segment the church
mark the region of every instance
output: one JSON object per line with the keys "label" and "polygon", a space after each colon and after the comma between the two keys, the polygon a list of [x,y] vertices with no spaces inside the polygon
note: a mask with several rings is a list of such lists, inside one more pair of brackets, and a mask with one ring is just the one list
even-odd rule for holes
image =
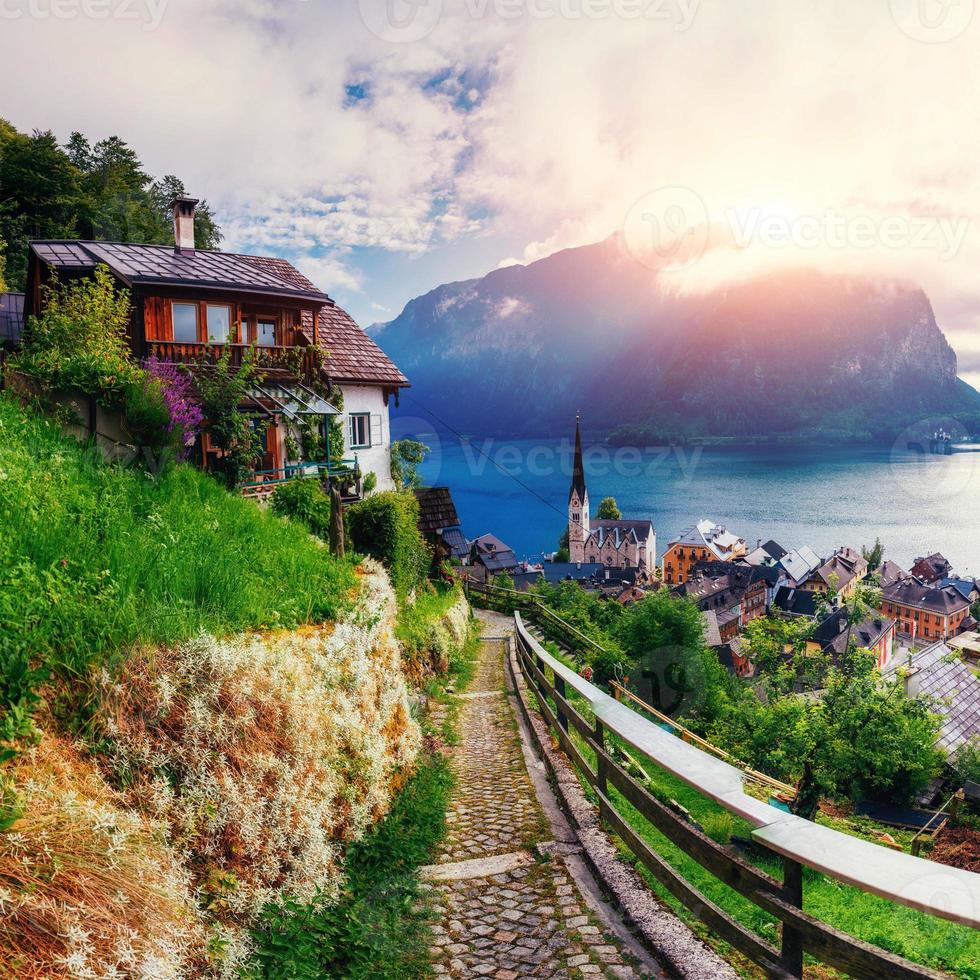
{"label": "church", "polygon": [[625,520],[591,519],[588,492],[585,479],[580,422],[576,419],[575,451],[572,480],[568,503],[568,527],[570,559],[572,563],[600,563],[612,568],[635,568],[652,575],[656,557],[656,532],[650,520]]}

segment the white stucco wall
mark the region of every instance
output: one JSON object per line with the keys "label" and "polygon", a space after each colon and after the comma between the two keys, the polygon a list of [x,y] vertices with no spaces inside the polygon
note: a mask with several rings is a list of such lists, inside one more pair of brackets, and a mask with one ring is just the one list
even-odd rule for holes
{"label": "white stucco wall", "polygon": [[[382,389],[378,387],[342,385],[344,409],[345,458],[358,458],[364,476],[373,471],[377,477],[377,490],[382,491],[394,488],[390,470],[390,458],[391,436],[388,409],[385,404]],[[371,418],[371,448],[355,448],[350,445],[350,428],[349,419],[351,414],[369,414]]]}

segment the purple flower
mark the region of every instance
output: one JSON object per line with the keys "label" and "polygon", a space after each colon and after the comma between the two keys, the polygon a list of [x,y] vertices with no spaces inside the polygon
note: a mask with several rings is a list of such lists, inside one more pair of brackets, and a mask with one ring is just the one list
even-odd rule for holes
{"label": "purple flower", "polygon": [[170,418],[168,429],[172,432],[179,431],[182,448],[180,458],[186,458],[197,437],[203,421],[203,414],[201,408],[193,399],[190,377],[173,362],[160,360],[152,354],[143,364],[149,374],[161,383],[165,402]]}

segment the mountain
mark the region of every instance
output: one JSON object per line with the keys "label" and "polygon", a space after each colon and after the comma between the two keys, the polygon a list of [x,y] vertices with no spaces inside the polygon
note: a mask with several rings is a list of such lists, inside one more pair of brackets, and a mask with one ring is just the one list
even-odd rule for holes
{"label": "mountain", "polygon": [[614,235],[601,243],[562,251],[532,264],[501,268],[480,279],[445,284],[409,302],[396,320],[370,328],[372,335],[414,383],[402,413],[418,414],[419,407],[468,435],[551,436],[565,433],[580,409],[589,428],[621,440],[644,437],[746,437],[808,434],[839,438],[886,436],[925,416],[975,412],[970,424],[980,423],[980,394],[958,379],[956,356],[938,325],[924,291],[893,281],[799,270],[731,284],[703,293],[680,292],[672,279],[638,263]]}

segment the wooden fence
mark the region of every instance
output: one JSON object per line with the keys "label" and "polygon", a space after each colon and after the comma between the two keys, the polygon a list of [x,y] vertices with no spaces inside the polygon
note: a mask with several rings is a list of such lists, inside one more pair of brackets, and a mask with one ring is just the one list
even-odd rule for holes
{"label": "wooden fence", "polygon": [[[845,934],[803,911],[803,866],[892,901],[974,928],[980,925],[980,876],[895,852],[794,816],[744,793],[742,770],[671,734],[596,687],[548,653],[529,632],[519,611],[515,613],[516,652],[522,675],[537,695],[540,711],[568,758],[598,797],[600,817],[665,888],[717,936],[754,961],[770,978],[802,977],[804,953],[854,978],[908,980],[946,976]],[[611,735],[753,826],[752,839],[783,862],[781,882],[716,842],[656,798],[618,763],[611,752]],[[680,876],[643,838],[613,804],[611,786],[650,824],[715,877],[781,922],[781,943],[778,948],[745,927]],[[569,698],[569,689],[587,702],[595,720],[586,720]],[[597,759],[593,767],[572,737],[574,730]]]}

